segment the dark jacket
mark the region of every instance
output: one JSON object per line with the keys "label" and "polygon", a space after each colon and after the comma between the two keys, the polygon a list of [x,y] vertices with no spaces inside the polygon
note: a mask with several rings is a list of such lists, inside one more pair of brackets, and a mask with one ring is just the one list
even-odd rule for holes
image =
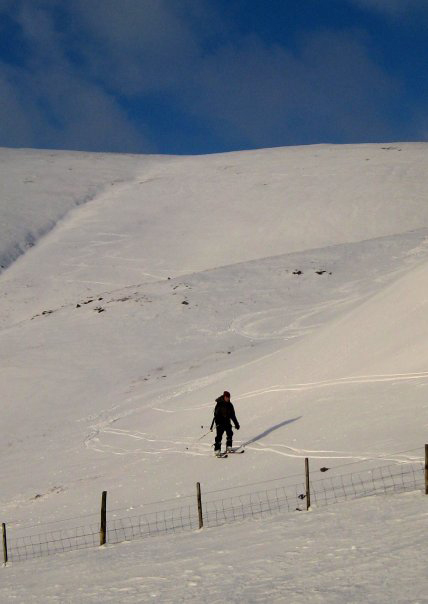
{"label": "dark jacket", "polygon": [[240,426],[235,414],[234,406],[230,401],[226,402],[223,395],[216,399],[216,404],[214,412],[214,417],[211,426],[212,430],[214,423],[218,426],[220,425],[225,426],[230,425],[231,421],[232,420],[237,430]]}

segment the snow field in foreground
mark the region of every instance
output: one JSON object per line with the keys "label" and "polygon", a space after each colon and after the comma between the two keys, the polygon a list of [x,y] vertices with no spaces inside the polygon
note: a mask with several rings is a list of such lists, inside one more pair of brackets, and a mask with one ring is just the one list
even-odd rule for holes
{"label": "snow field in foreground", "polygon": [[110,602],[127,604],[156,601],[166,604],[208,601],[218,604],[226,601],[233,604],[270,602],[296,604],[305,603],[342,604],[347,601],[356,604],[414,604],[426,602],[426,560],[428,548],[425,532],[428,515],[428,497],[415,492],[398,495],[374,497],[318,510],[260,520],[250,520],[214,529],[205,529],[189,534],[153,538],[90,550],[71,553],[9,566],[1,571],[0,598],[2,602],[87,603]]}

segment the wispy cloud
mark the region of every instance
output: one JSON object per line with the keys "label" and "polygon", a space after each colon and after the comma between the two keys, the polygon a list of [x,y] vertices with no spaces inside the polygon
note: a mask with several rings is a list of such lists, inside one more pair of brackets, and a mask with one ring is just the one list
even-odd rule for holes
{"label": "wispy cloud", "polygon": [[292,52],[280,46],[266,46],[256,37],[245,38],[237,44],[223,47],[216,53],[203,61],[200,67],[201,71],[195,81],[196,87],[186,98],[194,112],[208,116],[214,122],[226,124],[230,135],[245,137],[250,143],[258,145],[280,144],[285,140],[292,143],[337,139],[350,141],[379,138],[389,135],[387,120],[379,109],[397,89],[397,83],[372,62],[358,34],[350,32],[342,33],[327,31],[305,36],[298,51]]}
{"label": "wispy cloud", "polygon": [[[61,148],[143,152],[156,149],[156,124],[151,118],[150,109],[159,97],[165,106],[199,122],[227,147],[293,144],[333,140],[347,142],[391,138],[395,132],[390,99],[398,100],[404,91],[400,82],[384,70],[373,56],[368,38],[362,31],[351,29],[300,32],[299,43],[290,48],[286,43],[270,43],[255,33],[244,35],[214,9],[209,0],[90,0],[70,0],[66,3],[56,0],[0,0],[0,13],[14,23],[21,50],[20,59],[0,61],[0,144],[46,146]],[[403,7],[398,0],[346,0],[357,5],[391,13]],[[424,112],[419,110],[417,123],[424,123]],[[408,0],[412,4],[419,4],[419,0]]]}
{"label": "wispy cloud", "polygon": [[[184,6],[189,5],[185,0],[181,4],[158,0],[146,0],[140,3],[133,0],[105,0],[101,2],[88,2],[84,0],[76,0],[74,7],[77,28],[84,34],[79,40],[79,49],[91,75],[99,79],[107,85],[130,95],[142,95],[148,92],[166,90],[179,87],[182,78],[187,77],[190,65],[200,55],[200,39],[191,27],[191,16],[188,11],[181,14]],[[181,5],[181,11],[176,10]]]}
{"label": "wispy cloud", "polygon": [[[106,90],[76,66],[67,54],[70,47],[65,34],[61,32],[56,24],[53,9],[59,5],[52,0],[38,3],[17,0],[12,8],[8,2],[6,8],[20,29],[21,40],[28,48],[24,61],[19,64],[0,63],[1,103],[0,133],[4,135],[0,143],[30,146],[44,146],[57,148],[129,151],[141,151],[151,148],[143,134],[127,117],[113,91]],[[13,134],[16,121],[19,129]]]}

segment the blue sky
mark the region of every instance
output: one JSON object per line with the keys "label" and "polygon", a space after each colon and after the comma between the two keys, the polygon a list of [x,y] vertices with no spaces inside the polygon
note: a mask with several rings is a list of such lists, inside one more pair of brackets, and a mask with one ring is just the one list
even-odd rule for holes
{"label": "blue sky", "polygon": [[330,142],[340,143],[428,140],[428,0],[0,0],[0,146],[105,151],[193,154],[275,146]]}

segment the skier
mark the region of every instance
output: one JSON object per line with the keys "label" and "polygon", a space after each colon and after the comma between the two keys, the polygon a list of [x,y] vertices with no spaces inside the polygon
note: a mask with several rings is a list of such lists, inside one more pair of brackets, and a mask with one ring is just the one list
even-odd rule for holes
{"label": "skier", "polygon": [[221,455],[221,445],[223,434],[226,431],[226,453],[232,450],[232,441],[233,433],[231,423],[231,419],[238,431],[240,426],[235,414],[234,406],[230,400],[230,394],[228,391],[224,391],[223,395],[217,398],[214,412],[214,416],[210,430],[213,430],[214,422],[216,425],[216,434],[214,448],[215,453],[217,456]]}

